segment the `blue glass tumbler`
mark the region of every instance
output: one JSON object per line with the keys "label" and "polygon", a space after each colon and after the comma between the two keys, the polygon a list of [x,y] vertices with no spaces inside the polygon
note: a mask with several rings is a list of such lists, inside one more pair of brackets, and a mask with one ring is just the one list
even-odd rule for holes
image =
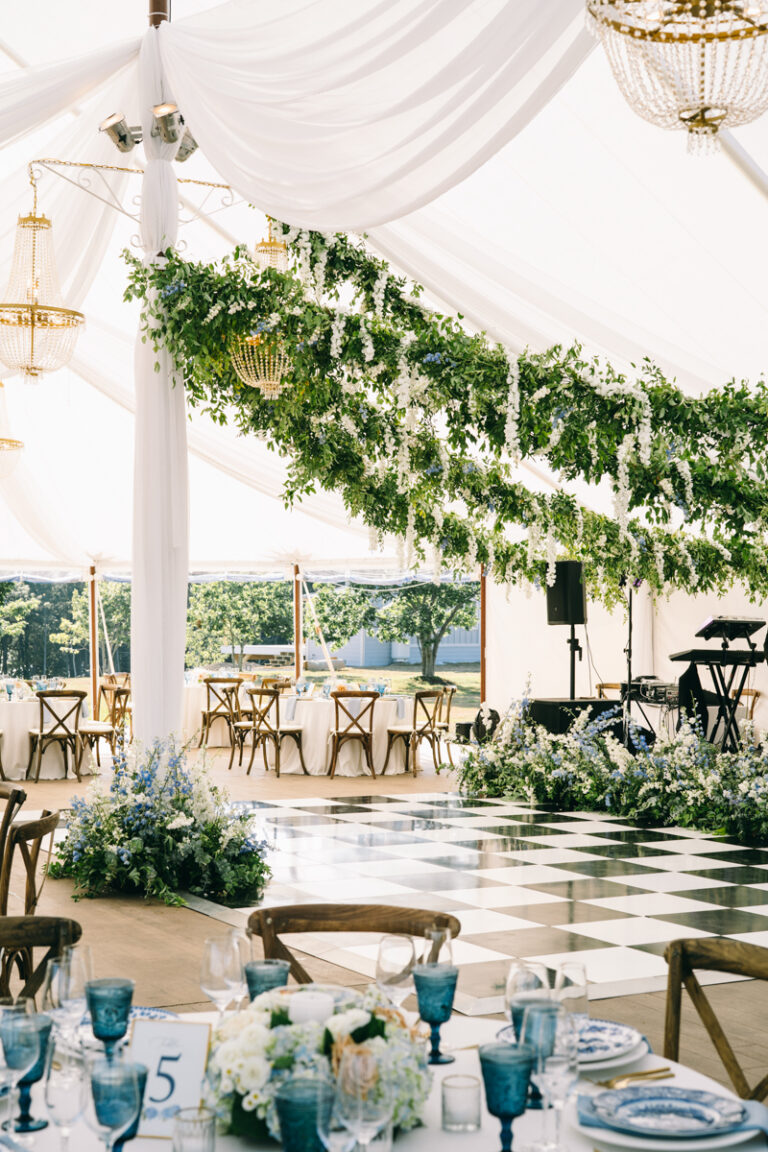
{"label": "blue glass tumbler", "polygon": [[278,959],[249,960],[244,966],[245,974],[250,1000],[253,1001],[255,997],[262,993],[287,984],[290,971],[290,962]]}
{"label": "blue glass tumbler", "polygon": [[139,1107],[134,1121],[123,1135],[116,1140],[113,1146],[113,1152],[120,1152],[124,1144],[136,1137],[141,1117],[148,1074],[148,1069],[146,1065],[139,1063],[126,1063],[126,1066],[134,1070],[138,1089]]}
{"label": "blue glass tumbler", "polygon": [[[34,1119],[31,1114],[31,1086],[41,1080],[45,1072],[46,1058],[49,1039],[53,1024],[52,1018],[44,1014],[34,1014],[21,1017],[24,1027],[33,1027],[38,1037],[38,1057],[32,1068],[24,1074],[18,1082],[19,1090],[19,1115],[13,1126],[13,1131],[21,1133],[35,1132],[48,1127],[47,1119]],[[3,1045],[9,1049],[13,1047],[13,1031],[3,1037]],[[13,1053],[9,1050],[6,1057],[10,1065],[13,1059]]]}
{"label": "blue glass tumbler", "polygon": [[135,982],[129,979],[117,978],[105,978],[88,981],[85,986],[87,1006],[91,1017],[91,1024],[94,1036],[103,1043],[107,1059],[112,1059],[120,1040],[125,1036],[129,1020]]}
{"label": "blue glass tumbler", "polygon": [[414,966],[413,973],[420,1018],[431,1027],[431,1050],[428,1060],[429,1064],[446,1064],[454,1061],[456,1057],[440,1053],[440,1026],[450,1019],[458,976],[458,967],[439,963],[426,963]]}
{"label": "blue glass tumbler", "polygon": [[324,1146],[318,1134],[318,1124],[326,1123],[333,1106],[334,1086],[329,1080],[309,1077],[292,1077],[284,1082],[276,1092],[275,1101],[279,1123],[283,1152],[324,1152]]}
{"label": "blue glass tumbler", "polygon": [[512,1152],[512,1121],[525,1111],[530,1078],[535,1058],[534,1049],[522,1044],[514,1045],[502,1042],[479,1046],[479,1055],[488,1111],[501,1121],[501,1152]]}

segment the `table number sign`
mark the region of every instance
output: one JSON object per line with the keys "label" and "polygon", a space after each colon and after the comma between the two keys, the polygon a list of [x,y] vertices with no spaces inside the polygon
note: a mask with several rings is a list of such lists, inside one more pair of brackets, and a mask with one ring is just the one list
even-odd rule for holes
{"label": "table number sign", "polygon": [[144,1098],[144,1105],[138,1133],[141,1137],[168,1138],[172,1136],[175,1114],[182,1108],[196,1107],[200,1104],[203,1079],[207,1063],[211,1030],[209,1024],[175,1020],[138,1020],[133,1025],[130,1047],[130,1059],[146,1065],[149,1070]]}

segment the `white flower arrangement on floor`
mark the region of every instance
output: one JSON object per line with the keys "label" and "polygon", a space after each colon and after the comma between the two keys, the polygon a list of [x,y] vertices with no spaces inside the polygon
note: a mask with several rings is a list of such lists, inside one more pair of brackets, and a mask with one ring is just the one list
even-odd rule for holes
{"label": "white flower arrangement on floor", "polygon": [[379,1056],[383,1088],[394,1100],[393,1124],[398,1129],[409,1129],[419,1124],[421,1111],[429,1092],[432,1077],[426,1059],[426,1043],[374,986],[361,993],[350,989],[337,1001],[328,1020],[291,1023],[287,1008],[292,989],[279,989],[258,995],[245,1009],[224,1020],[215,1033],[207,1073],[205,1102],[216,1111],[220,1129],[253,1138],[267,1134],[279,1140],[275,1095],[282,1082],[295,1075],[333,1075],[334,1056],[345,1043],[364,1044]]}

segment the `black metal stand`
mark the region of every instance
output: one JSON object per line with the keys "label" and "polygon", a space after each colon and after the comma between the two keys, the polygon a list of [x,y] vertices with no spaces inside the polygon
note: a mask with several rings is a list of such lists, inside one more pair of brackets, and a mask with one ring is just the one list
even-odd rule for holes
{"label": "black metal stand", "polygon": [[575,700],[575,665],[577,652],[580,663],[582,659],[582,649],[580,643],[575,634],[575,625],[570,624],[570,637],[567,642],[570,650],[570,699]]}
{"label": "black metal stand", "polygon": [[624,650],[627,658],[627,671],[626,688],[623,698],[623,716],[622,720],[623,736],[623,743],[626,748],[630,748],[630,718],[632,694],[632,641],[633,619],[633,598],[632,585],[628,581],[628,629],[627,644]]}

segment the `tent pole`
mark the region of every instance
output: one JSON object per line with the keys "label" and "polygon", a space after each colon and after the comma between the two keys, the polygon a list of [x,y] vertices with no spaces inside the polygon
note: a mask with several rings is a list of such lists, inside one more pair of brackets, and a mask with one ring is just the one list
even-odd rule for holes
{"label": "tent pole", "polygon": [[96,610],[96,565],[91,565],[89,571],[89,623],[90,645],[90,668],[92,708],[91,713],[92,718],[98,720],[98,680],[99,676],[98,659],[98,624]]}
{"label": "tent pole", "polygon": [[158,27],[161,23],[170,19],[169,6],[171,0],[149,0],[149,21],[150,27]]}
{"label": "tent pole", "polygon": [[301,578],[299,564],[293,563],[294,593],[294,673],[297,680],[301,678],[303,673],[302,642],[302,597]]}
{"label": "tent pole", "polygon": [[486,703],[486,635],[487,627],[486,570],[485,565],[481,563],[480,570],[480,693],[481,703]]}

